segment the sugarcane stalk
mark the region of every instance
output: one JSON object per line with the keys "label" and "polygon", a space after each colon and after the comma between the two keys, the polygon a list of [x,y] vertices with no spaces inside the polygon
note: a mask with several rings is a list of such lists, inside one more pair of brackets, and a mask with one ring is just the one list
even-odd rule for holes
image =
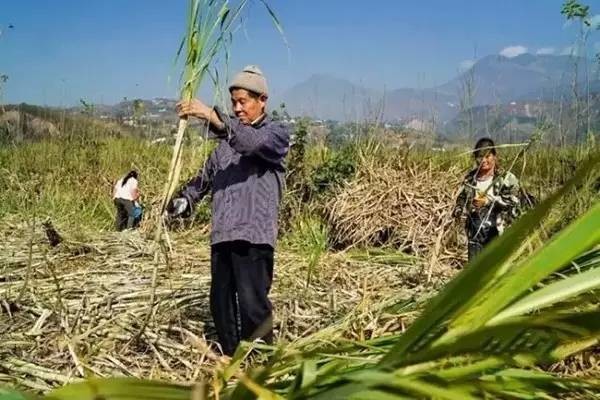
{"label": "sugarcane stalk", "polygon": [[163,196],[160,209],[162,214],[165,210],[168,202],[175,190],[180,175],[182,162],[182,147],[183,140],[188,123],[188,119],[185,117],[179,119],[177,135],[175,144],[173,148],[173,153],[170,164],[168,177],[164,187]]}

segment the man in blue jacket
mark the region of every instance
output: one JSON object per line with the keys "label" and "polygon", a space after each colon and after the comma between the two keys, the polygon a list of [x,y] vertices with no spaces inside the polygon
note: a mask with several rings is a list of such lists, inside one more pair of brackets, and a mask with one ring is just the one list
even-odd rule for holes
{"label": "man in blue jacket", "polygon": [[[170,216],[189,215],[195,204],[211,191],[212,195],[211,275],[210,308],[223,352],[228,355],[232,355],[240,341],[262,338],[266,343],[272,343],[272,306],[268,296],[273,276],[274,252],[278,228],[277,224],[279,205],[284,189],[284,160],[289,148],[289,131],[285,126],[270,119],[266,112],[268,93],[266,79],[256,66],[248,66],[234,78],[229,88],[235,117],[229,117],[216,108],[210,107],[197,100],[179,103],[177,109],[180,117],[195,117],[207,121],[212,132],[219,138],[220,142],[198,175],[190,180],[171,201],[167,210]],[[241,324],[238,329],[238,318]]]}

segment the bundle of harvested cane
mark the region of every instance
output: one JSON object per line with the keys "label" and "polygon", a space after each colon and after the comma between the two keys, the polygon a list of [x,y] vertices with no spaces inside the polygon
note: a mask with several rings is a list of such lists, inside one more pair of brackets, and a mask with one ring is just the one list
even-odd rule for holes
{"label": "bundle of harvested cane", "polygon": [[425,168],[423,163],[408,162],[401,165],[383,165],[374,169],[368,168],[360,169],[355,179],[345,185],[326,205],[325,210],[330,227],[333,244],[338,247],[391,245],[407,253],[418,255],[427,255],[435,248],[441,236],[445,245],[441,252],[453,257],[459,257],[461,247],[456,240],[449,240],[449,235],[457,234],[457,227],[449,217],[455,200],[455,193],[458,188],[462,172],[457,169],[447,170],[431,167]]}

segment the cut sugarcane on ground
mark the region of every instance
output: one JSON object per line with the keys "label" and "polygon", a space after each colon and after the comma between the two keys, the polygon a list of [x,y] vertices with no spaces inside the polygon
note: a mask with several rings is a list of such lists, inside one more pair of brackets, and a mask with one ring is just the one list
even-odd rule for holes
{"label": "cut sugarcane on ground", "polygon": [[[36,231],[31,245],[28,238],[29,226],[23,223],[5,223],[2,230],[0,293],[2,312],[0,316],[0,380],[44,391],[82,376],[108,376],[121,375],[189,382],[209,373],[219,359],[209,313],[208,296],[210,275],[208,247],[196,231],[176,233],[170,237],[174,250],[160,265],[153,318],[138,342],[132,341],[148,308],[153,266],[153,244],[138,232],[88,234],[85,242],[69,240],[69,232],[63,232],[65,241],[51,249],[42,229]],[[383,263],[362,261],[365,255],[358,252],[325,255],[310,286],[306,288],[306,261],[297,254],[282,249],[279,253],[272,297],[276,311],[276,332],[279,342],[290,342],[315,333],[328,326],[342,323],[345,327],[335,334],[359,340],[401,330],[414,318],[419,300],[429,295],[418,282],[419,261],[411,258]],[[389,314],[381,308],[399,298],[407,298],[407,311],[401,315]],[[29,264],[29,248],[33,255]]]}

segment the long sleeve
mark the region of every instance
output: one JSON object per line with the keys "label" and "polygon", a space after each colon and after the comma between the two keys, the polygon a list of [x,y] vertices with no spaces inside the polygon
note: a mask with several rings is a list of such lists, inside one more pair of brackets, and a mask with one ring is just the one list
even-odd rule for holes
{"label": "long sleeve", "polygon": [[217,110],[218,117],[225,123],[225,128],[220,132],[221,136],[228,133],[228,143],[235,151],[245,156],[256,156],[272,164],[281,164],[289,150],[289,144],[290,136],[288,128],[279,123],[273,122],[265,124],[261,123],[257,127],[243,124],[236,118],[227,118],[222,113]]}
{"label": "long sleeve", "polygon": [[202,169],[200,169],[197,175],[187,182],[187,183],[181,190],[179,194],[187,199],[191,208],[204,197],[208,194],[212,186],[212,183],[216,168],[217,163],[216,158],[216,150],[214,150]]}
{"label": "long sleeve", "polygon": [[466,205],[467,197],[467,191],[465,186],[463,185],[460,191],[458,196],[454,207],[453,214],[456,218],[462,215],[464,211]]}
{"label": "long sleeve", "polygon": [[470,201],[470,197],[472,197],[472,190],[469,190],[469,184],[473,185],[473,182],[475,171],[470,171],[465,177],[462,183],[462,186],[456,201],[453,212],[453,216],[457,217],[461,216],[464,212],[468,202]]}
{"label": "long sleeve", "polygon": [[515,175],[510,172],[506,172],[501,179],[498,192],[498,200],[496,205],[500,211],[510,211],[517,212],[520,205],[519,193],[520,187],[519,182]]}

